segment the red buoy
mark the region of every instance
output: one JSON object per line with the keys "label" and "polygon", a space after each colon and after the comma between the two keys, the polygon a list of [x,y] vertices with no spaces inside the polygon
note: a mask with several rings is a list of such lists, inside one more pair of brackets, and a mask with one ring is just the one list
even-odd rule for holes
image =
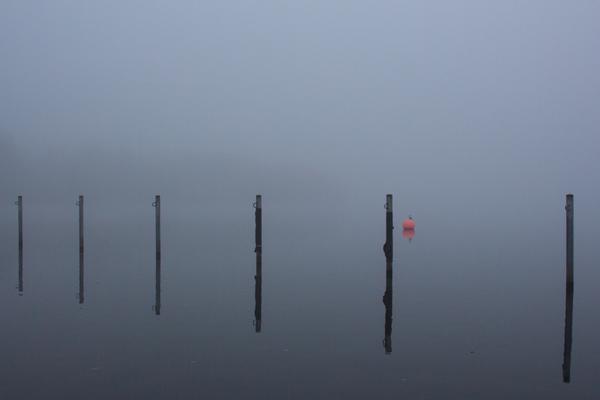
{"label": "red buoy", "polygon": [[414,230],[416,225],[412,217],[408,217],[410,218],[404,220],[402,224],[403,229],[406,230]]}

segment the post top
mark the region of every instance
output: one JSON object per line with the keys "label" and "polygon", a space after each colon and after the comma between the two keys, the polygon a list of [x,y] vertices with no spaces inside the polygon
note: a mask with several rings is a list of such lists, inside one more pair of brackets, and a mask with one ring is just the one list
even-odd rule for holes
{"label": "post top", "polygon": [[392,211],[392,206],[393,202],[392,198],[392,194],[387,194],[386,197],[386,202],[385,206],[384,206],[388,213],[391,213]]}

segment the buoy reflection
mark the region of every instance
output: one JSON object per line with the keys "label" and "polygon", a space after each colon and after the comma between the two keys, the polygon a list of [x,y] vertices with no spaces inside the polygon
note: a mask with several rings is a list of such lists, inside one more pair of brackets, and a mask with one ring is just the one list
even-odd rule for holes
{"label": "buoy reflection", "polygon": [[402,237],[409,240],[409,243],[414,238],[415,234],[415,230],[413,229],[404,229],[402,233]]}

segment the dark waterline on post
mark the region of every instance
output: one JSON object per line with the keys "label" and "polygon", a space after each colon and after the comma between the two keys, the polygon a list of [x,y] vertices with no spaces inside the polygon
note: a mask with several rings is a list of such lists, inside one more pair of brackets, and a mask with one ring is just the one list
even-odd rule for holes
{"label": "dark waterline on post", "polygon": [[78,294],[79,304],[84,304],[84,198],[81,194],[78,201],[79,217],[79,290]]}
{"label": "dark waterline on post", "polygon": [[255,283],[255,299],[254,322],[255,332],[261,332],[262,326],[262,195],[257,195],[254,205],[255,209],[255,246],[256,260]]}
{"label": "dark waterline on post", "polygon": [[565,317],[564,338],[563,361],[562,370],[563,368],[563,382],[570,383],[571,354],[572,348],[572,335],[573,313],[574,279],[574,203],[572,194],[567,194],[566,197],[566,278],[565,304]]}
{"label": "dark waterline on post", "polygon": [[160,315],[161,311],[161,247],[160,214],[160,196],[156,194],[153,205],[155,208],[155,233],[156,255],[155,282],[155,300],[154,311],[156,315]]}
{"label": "dark waterline on post", "polygon": [[18,287],[19,295],[23,294],[24,287],[23,278],[23,202],[22,197],[20,194],[16,203],[18,207]]}

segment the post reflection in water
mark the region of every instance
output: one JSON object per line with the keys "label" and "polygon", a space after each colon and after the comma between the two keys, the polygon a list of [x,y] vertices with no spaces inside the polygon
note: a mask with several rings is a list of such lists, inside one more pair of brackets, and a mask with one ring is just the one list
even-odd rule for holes
{"label": "post reflection in water", "polygon": [[79,211],[79,289],[78,296],[79,304],[84,304],[84,225],[83,214],[84,200],[81,194],[77,203]]}
{"label": "post reflection in water", "polygon": [[571,355],[572,345],[572,333],[573,311],[573,287],[571,284],[570,288],[567,284],[567,289],[565,298],[566,302],[565,307],[565,318],[564,339],[563,362],[562,368],[563,370],[563,382],[568,383],[570,382]]}
{"label": "post reflection in water", "polygon": [[155,234],[156,256],[155,281],[155,303],[153,308],[156,315],[160,315],[161,311],[161,254],[160,221],[160,196],[156,194],[153,205],[155,208]]}
{"label": "post reflection in water", "polygon": [[257,195],[254,205],[255,211],[255,245],[256,261],[255,284],[255,298],[254,321],[255,332],[257,333],[261,332],[262,316],[262,195]]}
{"label": "post reflection in water", "polygon": [[15,203],[18,207],[18,288],[19,296],[23,294],[24,287],[23,280],[23,205],[22,196],[19,194],[18,199]]}
{"label": "post reflection in water", "polygon": [[386,355],[387,354],[391,354],[392,350],[392,341],[391,337],[392,331],[392,322],[393,288],[393,278],[392,261],[386,261],[386,287],[385,292],[383,298],[383,302],[385,306],[385,315],[384,336],[384,340],[383,342]]}
{"label": "post reflection in water", "polygon": [[161,309],[161,265],[160,252],[156,260],[155,283],[155,301],[154,310],[156,315],[160,315]]}
{"label": "post reflection in water", "polygon": [[567,194],[566,199],[566,280],[565,303],[565,316],[564,337],[563,360],[562,370],[564,383],[570,383],[570,378],[572,339],[573,309],[574,281],[574,249],[573,226],[573,218],[574,210],[572,194]]}
{"label": "post reflection in water", "polygon": [[256,251],[256,264],[255,287],[255,298],[254,321],[254,326],[257,333],[261,332],[262,310],[262,252],[259,248]]}
{"label": "post reflection in water", "polygon": [[19,295],[22,295],[24,290],[23,275],[23,251],[22,247],[19,247],[19,254],[18,275],[18,289]]}

